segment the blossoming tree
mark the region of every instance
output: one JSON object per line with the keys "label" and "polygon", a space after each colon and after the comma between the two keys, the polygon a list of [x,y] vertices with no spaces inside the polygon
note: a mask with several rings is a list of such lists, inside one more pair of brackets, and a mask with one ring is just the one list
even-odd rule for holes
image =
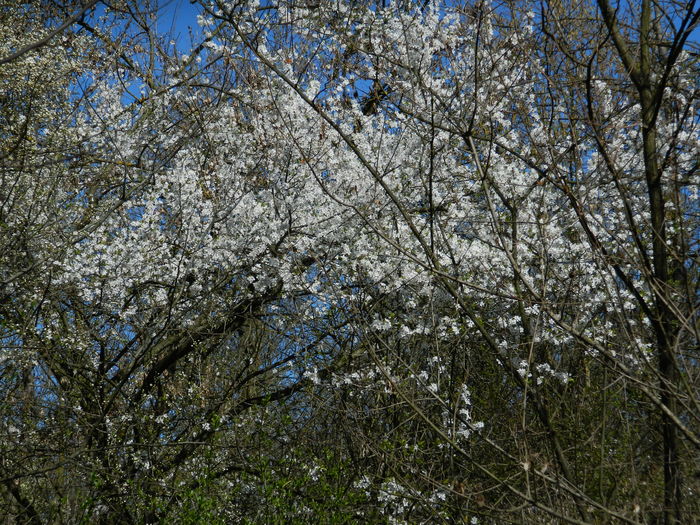
{"label": "blossoming tree", "polygon": [[[698,132],[696,28],[700,14],[694,3],[621,5],[511,2],[216,2],[200,1],[201,39],[185,57],[152,28],[157,6],[116,5],[102,15],[79,17],[68,10],[49,19],[27,9],[4,17],[2,31],[10,36],[20,23],[47,33],[46,42],[17,55],[26,34],[7,39],[0,79],[6,87],[2,144],[2,391],[3,503],[6,514],[25,521],[183,521],[572,522],[682,523],[697,511],[698,406],[697,209]],[[58,21],[75,19],[75,30],[53,33]]]}

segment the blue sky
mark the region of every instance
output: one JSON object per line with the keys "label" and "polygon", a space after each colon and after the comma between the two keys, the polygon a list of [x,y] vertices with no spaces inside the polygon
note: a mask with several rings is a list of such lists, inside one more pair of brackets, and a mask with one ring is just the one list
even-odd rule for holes
{"label": "blue sky", "polygon": [[[197,22],[197,15],[201,10],[201,6],[194,4],[189,0],[156,0],[153,4],[157,4],[157,14],[155,32],[162,35],[171,34],[176,42],[179,51],[186,54],[191,47],[193,37],[197,44],[201,36],[201,32]],[[96,17],[104,14],[106,5],[99,1],[92,16]],[[142,9],[139,1],[136,8]]]}
{"label": "blue sky", "polygon": [[201,33],[200,29],[197,23],[197,14],[201,11],[201,7],[192,3],[188,0],[163,0],[160,5],[158,16],[158,24],[156,29],[160,33],[172,33],[180,52],[186,53],[191,47],[191,35],[197,40]]}

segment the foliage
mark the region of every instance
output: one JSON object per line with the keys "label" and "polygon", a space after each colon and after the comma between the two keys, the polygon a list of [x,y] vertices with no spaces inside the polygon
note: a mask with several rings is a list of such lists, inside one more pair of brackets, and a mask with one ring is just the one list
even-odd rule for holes
{"label": "foliage", "polygon": [[0,507],[8,522],[47,523],[507,523],[686,523],[700,512],[700,469],[698,199],[699,146],[697,8],[694,2],[411,2],[241,2],[199,1],[201,38],[185,56],[157,27],[158,5],[147,2],[0,5],[0,382]]}

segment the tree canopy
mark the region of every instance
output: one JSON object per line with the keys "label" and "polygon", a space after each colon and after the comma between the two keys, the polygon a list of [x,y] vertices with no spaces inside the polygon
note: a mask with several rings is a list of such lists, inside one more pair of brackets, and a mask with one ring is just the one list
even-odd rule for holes
{"label": "tree canopy", "polygon": [[699,8],[694,1],[527,0],[455,1],[196,0],[198,31],[187,51],[156,23],[166,2],[45,0],[27,3],[0,0],[0,511],[6,523],[690,523],[700,512],[700,164]]}

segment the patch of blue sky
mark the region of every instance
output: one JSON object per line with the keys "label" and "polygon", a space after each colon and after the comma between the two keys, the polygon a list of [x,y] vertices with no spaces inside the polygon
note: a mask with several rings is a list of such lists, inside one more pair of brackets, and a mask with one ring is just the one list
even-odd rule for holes
{"label": "patch of blue sky", "polygon": [[[139,13],[148,17],[152,26],[148,28],[155,37],[163,39],[165,51],[175,56],[188,54],[192,48],[196,47],[204,37],[198,22],[198,16],[201,12],[201,6],[186,0],[166,0],[154,5],[151,11],[144,10]],[[88,27],[99,27],[113,16],[115,22],[111,27],[109,37],[115,42],[124,42],[133,37],[134,52],[140,44],[139,36],[145,30],[123,14],[110,12],[105,4],[100,2],[85,18],[85,25],[77,24],[72,27],[74,32],[89,32]],[[126,105],[141,99],[148,93],[149,89],[143,79],[131,73],[124,60],[123,70],[119,76],[124,89],[121,102]],[[77,81],[85,89],[93,83],[90,76],[86,75]],[[150,59],[144,49],[143,54],[135,54],[133,60],[143,59],[145,64]],[[155,71],[163,71],[164,65],[156,56]]]}

